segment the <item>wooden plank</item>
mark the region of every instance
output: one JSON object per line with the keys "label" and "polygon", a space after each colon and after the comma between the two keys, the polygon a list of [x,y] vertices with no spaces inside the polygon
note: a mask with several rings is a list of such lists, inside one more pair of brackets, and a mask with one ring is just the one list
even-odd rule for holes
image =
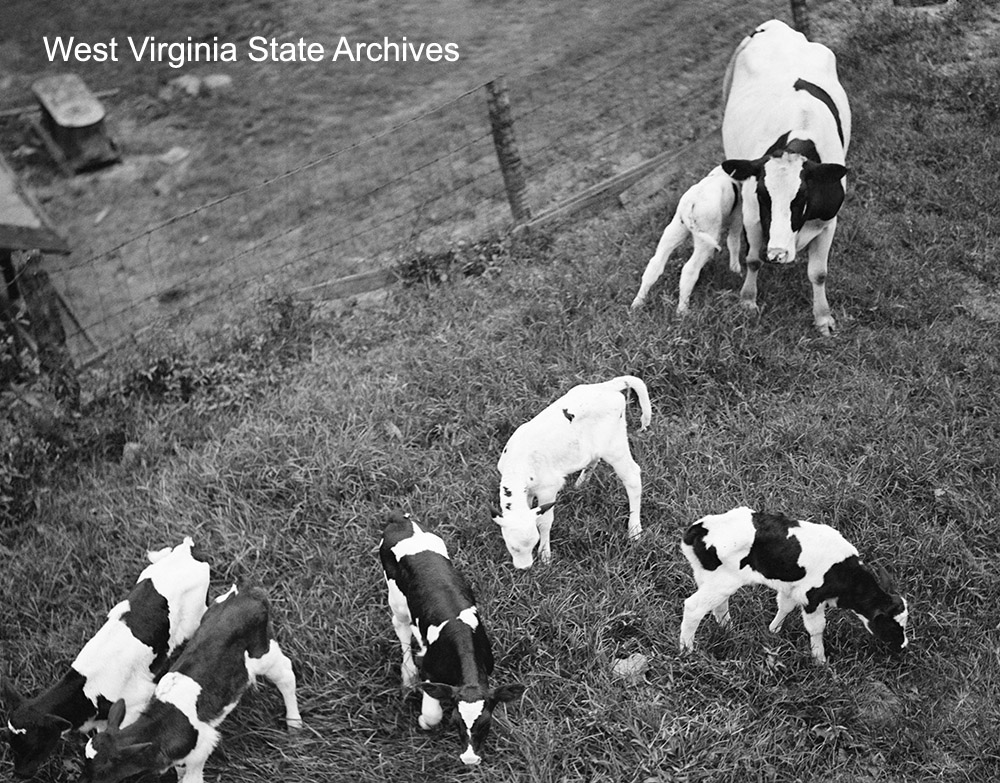
{"label": "wooden plank", "polygon": [[37,249],[44,253],[60,254],[65,255],[71,252],[66,240],[51,230],[43,226],[35,227],[16,226],[0,222],[0,247],[12,250],[28,250]]}
{"label": "wooden plank", "polygon": [[546,212],[524,225],[527,229],[535,228],[567,217],[581,210],[615,198],[625,190],[660,167],[673,162],[716,140],[721,131],[717,129],[708,134],[687,144],[677,150],[668,150],[600,183],[590,187]]}
{"label": "wooden plank", "polygon": [[26,250],[37,249],[47,253],[69,254],[70,250],[68,243],[55,229],[40,206],[26,189],[22,187],[17,176],[0,154],[0,246],[13,250]]}
{"label": "wooden plank", "polygon": [[344,298],[381,289],[398,282],[400,278],[399,272],[392,268],[384,268],[359,273],[297,290],[296,295],[303,299],[313,301],[324,301]]}

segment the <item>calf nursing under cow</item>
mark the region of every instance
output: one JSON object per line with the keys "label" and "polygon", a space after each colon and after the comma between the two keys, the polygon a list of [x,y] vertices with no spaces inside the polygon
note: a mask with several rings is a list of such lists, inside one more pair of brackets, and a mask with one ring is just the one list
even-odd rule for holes
{"label": "calf nursing under cow", "polygon": [[804,252],[807,257],[807,275],[812,287],[814,323],[822,335],[829,335],[836,326],[825,294],[829,255],[846,189],[845,160],[851,137],[851,113],[847,96],[838,79],[835,54],[826,47],[810,41],[781,21],[770,19],[741,41],[730,61],[724,79],[723,147],[726,158],[721,164],[722,173],[741,185],[736,209],[726,196],[725,179],[716,170],[682,195],[679,205],[644,273],[641,287],[631,307],[639,307],[661,272],[667,256],[690,232],[695,248],[681,275],[677,311],[683,313],[698,273],[719,243],[718,235],[728,225],[727,243],[732,271],[739,271],[738,254],[743,230],[747,238],[746,274],[740,294],[742,306],[757,312],[757,276],[763,263],[791,264]]}

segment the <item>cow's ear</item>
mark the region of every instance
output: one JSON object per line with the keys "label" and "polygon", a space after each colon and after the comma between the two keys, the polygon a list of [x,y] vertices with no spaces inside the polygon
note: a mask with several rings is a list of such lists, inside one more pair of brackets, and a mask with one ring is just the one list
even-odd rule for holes
{"label": "cow's ear", "polygon": [[12,712],[20,707],[24,701],[24,697],[16,691],[7,679],[3,678],[0,682],[2,689],[4,699],[8,712]]}
{"label": "cow's ear", "polygon": [[509,702],[521,697],[526,689],[524,685],[519,683],[514,683],[498,687],[494,690],[493,697],[499,702]]}
{"label": "cow's ear", "polygon": [[553,501],[548,503],[541,505],[537,507],[537,515],[540,516],[547,512],[549,510],[555,505],[556,501]]}
{"label": "cow's ear", "polygon": [[743,181],[758,176],[760,172],[760,168],[759,161],[755,161],[743,159],[729,159],[724,161],[721,165],[724,171],[733,179],[739,181]]}
{"label": "cow's ear", "polygon": [[429,682],[422,682],[419,686],[425,693],[435,699],[440,700],[449,700],[454,698],[455,690],[453,686],[441,683]]}
{"label": "cow's ear", "polygon": [[830,163],[822,163],[806,167],[806,177],[811,180],[818,182],[827,183],[839,182],[848,174],[848,169],[844,166],[840,164]]}
{"label": "cow's ear", "polygon": [[108,712],[107,729],[108,733],[116,732],[119,728],[125,716],[126,708],[124,699],[118,699],[111,707]]}

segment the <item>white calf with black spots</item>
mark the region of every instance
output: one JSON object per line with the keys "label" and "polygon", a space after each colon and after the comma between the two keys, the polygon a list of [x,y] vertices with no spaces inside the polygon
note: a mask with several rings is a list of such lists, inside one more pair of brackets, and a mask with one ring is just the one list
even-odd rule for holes
{"label": "white calf with black spots", "polygon": [[156,679],[165,670],[168,657],[195,632],[206,610],[206,600],[211,568],[194,550],[193,540],[188,536],[177,546],[147,553],[151,564],[143,570],[128,597],[110,610],[105,623],[81,650],[62,678],[43,693],[26,700],[7,681],[3,682],[4,699],[9,712],[7,738],[11,748],[16,776],[32,777],[53,750],[63,732],[74,729],[84,732],[103,727],[111,703],[121,699],[124,705],[123,724],[134,721],[153,695]]}
{"label": "white calf with black spots", "polygon": [[497,466],[500,473],[499,507],[493,514],[494,522],[500,526],[505,543],[515,568],[526,569],[533,564],[535,545],[544,564],[551,561],[550,531],[553,521],[553,505],[568,475],[583,470],[575,485],[581,485],[597,462],[604,461],[610,464],[626,489],[629,503],[628,536],[634,540],[641,535],[641,469],[632,456],[628,439],[625,413],[629,392],[635,392],[641,408],[641,430],[649,426],[652,413],[647,388],[642,380],[634,376],[622,376],[609,381],[575,386],[533,418],[517,428],[504,447]]}
{"label": "white calf with black spots", "polygon": [[737,47],[726,72],[724,87],[723,145],[727,159],[721,164],[726,173],[742,183],[742,212],[737,211],[730,227],[730,243],[738,241],[741,229],[745,228],[749,246],[741,302],[748,308],[757,311],[757,274],[763,262],[791,264],[803,250],[808,253],[807,274],[813,288],[813,314],[816,327],[826,336],[836,327],[826,296],[828,258],[846,188],[845,159],[851,136],[851,111],[846,94],[838,79],[835,55],[825,45],[813,43],[781,21],[771,20],[761,25]]}
{"label": "white calf with black spots", "polygon": [[[467,765],[480,764],[483,746],[491,729],[493,712],[497,704],[519,698],[525,687],[517,683],[490,689],[489,679],[494,667],[492,646],[478,611],[473,593],[466,580],[454,569],[442,538],[424,530],[407,515],[397,513],[391,515],[384,529],[379,551],[387,586],[393,626],[402,648],[402,681],[404,688],[418,687],[423,691],[419,727],[426,730],[436,727],[444,717],[443,704],[453,705],[452,716],[465,749],[459,757]],[[412,646],[417,642],[419,664],[415,661]]]}
{"label": "white calf with black spots", "polygon": [[683,650],[693,650],[695,633],[702,619],[710,610],[721,625],[730,622],[728,598],[744,585],[763,584],[777,591],[777,612],[768,629],[778,633],[786,616],[796,607],[800,608],[805,626],[810,635],[811,654],[817,663],[826,663],[823,639],[826,606],[839,606],[855,613],[869,632],[897,655],[907,647],[906,627],[908,618],[906,600],[896,593],[884,569],[867,567],[859,557],[857,549],[832,527],[739,507],[723,514],[704,516],[688,528],[680,546],[691,567],[698,590],[685,600],[679,641]]}

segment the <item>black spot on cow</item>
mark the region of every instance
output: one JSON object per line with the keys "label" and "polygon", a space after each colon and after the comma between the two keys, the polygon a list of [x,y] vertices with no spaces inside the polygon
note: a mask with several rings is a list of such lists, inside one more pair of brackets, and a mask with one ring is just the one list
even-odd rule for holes
{"label": "black spot on cow", "polygon": [[802,550],[797,538],[788,534],[791,530],[799,526],[799,522],[782,515],[754,512],[752,518],[755,531],[754,541],[749,552],[740,562],[740,567],[750,567],[766,578],[788,582],[797,581],[805,577],[807,571],[798,563]]}
{"label": "black spot on cow", "polygon": [[150,579],[143,579],[133,588],[128,597],[130,609],[122,615],[121,620],[129,629],[135,638],[152,649],[155,655],[153,666],[167,657],[169,642],[169,609],[167,599],[157,592]]}
{"label": "black spot on cow", "polygon": [[804,91],[816,98],[825,104],[830,111],[834,118],[841,143],[844,146],[845,138],[839,112],[834,102],[829,94],[822,88],[815,84],[799,78],[793,85],[793,89]]}
{"label": "black spot on cow", "polygon": [[504,486],[503,485],[502,489],[504,496],[509,498],[512,497],[512,492],[508,487]]}
{"label": "black spot on cow", "polygon": [[683,537],[683,543],[693,548],[695,554],[703,568],[712,572],[721,566],[721,561],[714,546],[707,546],[704,540],[708,531],[702,523],[695,523],[688,528]]}
{"label": "black spot on cow", "polygon": [[571,422],[575,419],[575,415],[571,413],[566,409],[564,408],[562,411],[563,415],[565,416],[567,420]]}

